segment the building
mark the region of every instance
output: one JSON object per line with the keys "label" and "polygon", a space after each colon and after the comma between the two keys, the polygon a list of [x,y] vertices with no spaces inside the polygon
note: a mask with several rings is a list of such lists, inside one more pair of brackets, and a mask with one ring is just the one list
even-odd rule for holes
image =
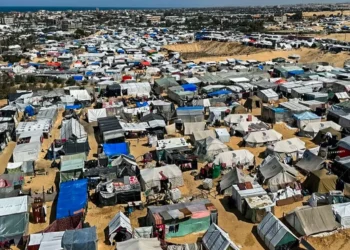
{"label": "building", "polygon": [[1,19],[1,23],[7,25],[13,25],[14,23],[14,18],[12,17],[4,17]]}
{"label": "building", "polygon": [[146,15],[146,17],[145,15],[146,21],[151,21],[151,23],[159,23],[161,20],[161,16]]}
{"label": "building", "polygon": [[281,15],[283,16],[274,16],[274,18],[273,18],[275,22],[282,23],[288,22],[287,21],[287,16],[285,15]]}

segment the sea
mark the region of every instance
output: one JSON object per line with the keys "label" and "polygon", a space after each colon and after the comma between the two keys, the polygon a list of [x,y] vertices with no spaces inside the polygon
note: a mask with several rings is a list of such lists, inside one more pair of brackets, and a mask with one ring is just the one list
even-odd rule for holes
{"label": "sea", "polygon": [[95,9],[104,10],[139,10],[160,9],[158,8],[136,7],[122,7],[124,8],[118,7],[97,7],[99,6],[93,7],[68,7],[61,6],[63,7],[47,6],[0,6],[0,12],[37,12],[41,10],[52,11],[70,11],[68,10],[76,11],[80,11],[97,10]]}

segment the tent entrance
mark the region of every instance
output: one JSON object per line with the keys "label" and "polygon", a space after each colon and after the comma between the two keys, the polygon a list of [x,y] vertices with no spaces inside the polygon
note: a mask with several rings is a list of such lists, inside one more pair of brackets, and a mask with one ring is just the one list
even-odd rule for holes
{"label": "tent entrance", "polygon": [[255,101],[255,104],[256,108],[260,108],[260,101]]}

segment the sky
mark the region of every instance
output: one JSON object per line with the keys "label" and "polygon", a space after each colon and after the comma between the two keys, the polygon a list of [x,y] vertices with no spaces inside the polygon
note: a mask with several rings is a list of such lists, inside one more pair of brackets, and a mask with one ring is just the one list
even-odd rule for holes
{"label": "sky", "polygon": [[88,7],[156,7],[160,8],[167,7],[198,7],[231,6],[265,5],[299,4],[302,3],[331,3],[348,2],[348,0],[175,0],[129,0],[125,1],[121,0],[64,0],[57,1],[39,0],[14,0],[10,1],[0,0],[0,7],[3,6],[55,6]]}

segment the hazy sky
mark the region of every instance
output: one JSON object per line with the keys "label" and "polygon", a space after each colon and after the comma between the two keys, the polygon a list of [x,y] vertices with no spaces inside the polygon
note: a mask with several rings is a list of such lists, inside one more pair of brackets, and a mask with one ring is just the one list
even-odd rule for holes
{"label": "hazy sky", "polygon": [[346,2],[349,0],[174,0],[106,0],[61,0],[57,1],[39,0],[11,0],[13,1],[0,0],[0,7],[3,6],[56,6],[97,7],[166,7],[201,7],[224,6],[236,6],[259,5],[272,5],[285,4],[308,3],[333,3]]}

